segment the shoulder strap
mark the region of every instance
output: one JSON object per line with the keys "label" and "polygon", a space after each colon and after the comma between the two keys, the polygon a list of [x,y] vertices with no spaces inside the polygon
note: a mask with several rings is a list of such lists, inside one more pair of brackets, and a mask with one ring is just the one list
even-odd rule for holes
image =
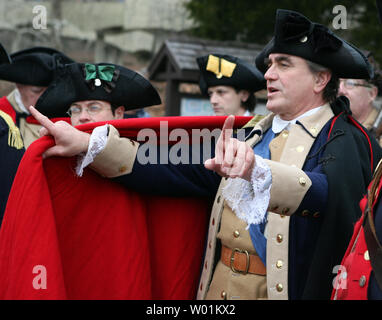
{"label": "shoulder strap", "polygon": [[19,129],[14,123],[13,120],[10,115],[0,110],[0,117],[5,121],[8,126],[9,130],[8,135],[8,145],[17,149],[22,149],[24,146]]}

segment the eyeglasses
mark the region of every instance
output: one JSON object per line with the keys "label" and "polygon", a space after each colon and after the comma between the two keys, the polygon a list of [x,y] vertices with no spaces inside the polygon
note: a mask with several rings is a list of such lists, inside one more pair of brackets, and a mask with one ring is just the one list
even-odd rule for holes
{"label": "eyeglasses", "polygon": [[341,80],[341,82],[347,90],[348,89],[353,89],[355,87],[363,87],[372,88],[372,85],[365,83],[358,83],[354,80],[350,79],[344,79],[346,80]]}
{"label": "eyeglasses", "polygon": [[[91,105],[89,106],[84,108],[85,110],[88,114],[93,116],[99,113],[104,110],[111,110],[109,109],[105,109],[98,105]],[[71,106],[67,112],[67,113],[70,117],[74,117],[79,116],[82,112],[83,109],[77,106]]]}

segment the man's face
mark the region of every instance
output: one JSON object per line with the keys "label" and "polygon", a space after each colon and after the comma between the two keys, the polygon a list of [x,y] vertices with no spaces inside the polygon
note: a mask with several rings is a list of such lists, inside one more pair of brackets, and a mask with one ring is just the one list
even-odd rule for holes
{"label": "man's face", "polygon": [[36,86],[20,84],[16,84],[18,90],[19,90],[21,97],[21,99],[25,107],[34,106],[35,106],[37,101],[42,94],[46,89],[47,87]]}
{"label": "man's face", "polygon": [[369,84],[365,81],[360,79],[340,79],[340,85],[338,95],[341,96],[341,95],[345,96],[349,99],[350,105],[354,118],[361,122],[365,120],[372,106],[372,101],[376,98],[377,92],[377,88]]}
{"label": "man's face", "polygon": [[310,70],[305,60],[299,57],[286,54],[273,53],[269,55],[267,62],[268,64],[268,69],[264,76],[267,82],[267,94],[268,98],[266,106],[268,110],[278,115],[285,120],[291,120],[311,109],[312,104],[315,100],[314,88],[315,76]]}
{"label": "man's face", "polygon": [[71,122],[73,126],[76,126],[82,124],[95,122],[112,120],[117,119],[122,119],[123,117],[124,107],[118,107],[113,114],[110,103],[105,101],[97,100],[87,100],[85,101],[79,101],[72,104],[69,109],[69,113],[71,114]]}
{"label": "man's face", "polygon": [[208,93],[211,105],[212,105],[215,115],[219,116],[234,115],[240,115],[244,114],[245,110],[242,106],[242,101],[246,101],[249,96],[249,92],[241,89],[238,93],[233,87],[227,86],[214,86],[208,88]]}

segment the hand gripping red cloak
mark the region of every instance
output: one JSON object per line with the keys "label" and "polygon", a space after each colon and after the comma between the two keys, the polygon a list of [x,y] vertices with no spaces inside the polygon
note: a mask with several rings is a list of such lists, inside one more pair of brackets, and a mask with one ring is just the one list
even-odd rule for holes
{"label": "hand gripping red cloak", "polygon": [[[27,150],[20,164],[10,195],[0,233],[0,299],[194,299],[200,273],[209,213],[209,203],[203,199],[153,197],[129,190],[110,180],[101,177],[90,169],[85,169],[83,177],[77,177],[74,171],[77,159],[55,157],[42,160],[42,153],[54,143],[52,137],[44,137],[33,143]],[[112,122],[122,136],[135,138],[141,128],[153,128],[158,134],[160,121],[168,121],[169,131],[175,128],[191,129],[214,128],[222,127],[225,117],[170,117],[117,120]],[[248,121],[249,117],[236,117],[235,126],[240,127]],[[78,127],[82,131],[91,132],[95,124],[89,124]]]}

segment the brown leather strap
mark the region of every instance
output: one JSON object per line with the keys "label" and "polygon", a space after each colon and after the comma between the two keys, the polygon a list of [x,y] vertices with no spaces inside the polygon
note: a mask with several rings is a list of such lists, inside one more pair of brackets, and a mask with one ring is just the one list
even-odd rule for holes
{"label": "brown leather strap", "polygon": [[376,199],[381,177],[382,179],[382,159],[377,166],[376,170],[375,170],[372,184],[368,194],[368,203],[366,209],[364,213],[364,231],[365,239],[369,253],[370,261],[373,270],[378,284],[381,289],[382,287],[382,247],[377,237],[374,223],[373,218],[373,204]]}
{"label": "brown leather strap", "polygon": [[369,214],[365,217],[364,228],[365,239],[369,253],[370,261],[375,277],[380,288],[382,288],[382,249],[378,240],[375,234],[374,224]]}
{"label": "brown leather strap", "polygon": [[222,246],[221,255],[221,259],[222,263],[231,268],[233,272],[245,274],[248,273],[260,275],[266,275],[266,268],[258,255],[250,254],[246,250],[242,250],[235,248],[233,250],[225,246]]}

